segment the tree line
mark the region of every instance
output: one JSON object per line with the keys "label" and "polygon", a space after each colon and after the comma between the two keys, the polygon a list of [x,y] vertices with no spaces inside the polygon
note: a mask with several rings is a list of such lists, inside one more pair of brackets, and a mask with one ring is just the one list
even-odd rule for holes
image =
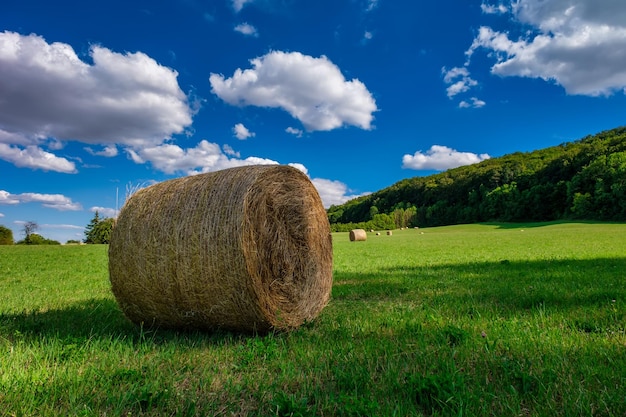
{"label": "tree line", "polygon": [[12,230],[4,226],[0,225],[0,245],[11,245],[15,244],[20,245],[60,245],[60,242],[43,237],[39,234],[35,233],[39,226],[35,221],[28,221],[23,224],[24,239],[14,242],[13,234]]}
{"label": "tree line", "polygon": [[528,153],[519,152],[442,172],[431,176],[406,179],[375,193],[349,201],[344,204],[330,207],[327,212],[333,231],[348,230],[355,227],[381,229],[418,226],[423,227],[492,221],[507,222],[545,221],[575,219],[585,220],[626,221],[626,127],[620,127],[575,141]]}
{"label": "tree line", "polygon": [[[0,224],[0,245],[60,245],[60,242],[45,238],[39,234],[35,233],[40,226],[34,221],[28,221],[23,224],[22,231],[25,238],[14,243],[14,239],[12,230]],[[97,210],[94,216],[86,227],[84,232],[85,237],[82,243],[88,244],[109,244],[111,233],[115,222],[114,218],[101,218]],[[68,240],[66,244],[77,244],[81,243],[79,240]]]}

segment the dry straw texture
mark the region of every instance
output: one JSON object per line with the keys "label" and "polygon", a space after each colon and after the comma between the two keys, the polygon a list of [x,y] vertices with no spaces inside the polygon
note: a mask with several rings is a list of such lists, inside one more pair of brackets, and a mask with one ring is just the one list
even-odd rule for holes
{"label": "dry straw texture", "polygon": [[367,232],[363,229],[354,229],[350,231],[349,235],[350,241],[366,241],[367,237]]}
{"label": "dry straw texture", "polygon": [[133,322],[172,328],[265,332],[272,329],[289,330],[315,318],[329,301],[332,284],[332,243],[327,216],[317,191],[305,174],[290,166],[248,166],[166,181],[138,191],[126,203],[119,214],[109,247],[109,272],[113,292],[124,314]]}

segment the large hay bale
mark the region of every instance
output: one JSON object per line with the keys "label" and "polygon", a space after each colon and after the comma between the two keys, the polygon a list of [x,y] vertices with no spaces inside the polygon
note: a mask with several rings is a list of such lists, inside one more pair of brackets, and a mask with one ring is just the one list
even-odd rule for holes
{"label": "large hay bale", "polygon": [[328,219],[318,193],[306,175],[291,166],[247,166],[166,181],[136,192],[122,208],[111,236],[109,251],[109,271],[112,290],[124,314],[133,322],[170,328],[215,329],[263,332],[273,329],[284,330],[292,329],[315,318],[329,301],[332,284],[332,243]]}
{"label": "large hay bale", "polygon": [[350,241],[366,241],[367,237],[367,232],[363,229],[354,229],[350,231],[349,236]]}

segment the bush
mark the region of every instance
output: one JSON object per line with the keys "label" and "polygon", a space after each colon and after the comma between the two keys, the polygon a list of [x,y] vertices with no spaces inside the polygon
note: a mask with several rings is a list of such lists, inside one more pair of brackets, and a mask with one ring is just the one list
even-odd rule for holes
{"label": "bush", "polygon": [[42,237],[40,234],[33,233],[28,236],[28,238],[17,242],[18,245],[60,245],[60,242]]}
{"label": "bush", "polygon": [[0,245],[13,245],[14,243],[13,235],[12,230],[4,226],[0,226]]}

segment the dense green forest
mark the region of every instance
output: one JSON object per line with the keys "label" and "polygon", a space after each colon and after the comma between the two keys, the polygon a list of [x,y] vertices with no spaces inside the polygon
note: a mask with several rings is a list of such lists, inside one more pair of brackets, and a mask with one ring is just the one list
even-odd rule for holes
{"label": "dense green forest", "polygon": [[406,179],[375,193],[349,201],[342,205],[330,207],[327,211],[333,231],[343,231],[358,227],[369,229],[388,229],[404,227],[422,227],[491,221],[508,222],[533,221],[548,221],[566,219],[626,221],[626,127],[620,127],[575,141],[544,149],[526,153],[519,152],[486,160],[477,164],[457,168],[429,176]]}

